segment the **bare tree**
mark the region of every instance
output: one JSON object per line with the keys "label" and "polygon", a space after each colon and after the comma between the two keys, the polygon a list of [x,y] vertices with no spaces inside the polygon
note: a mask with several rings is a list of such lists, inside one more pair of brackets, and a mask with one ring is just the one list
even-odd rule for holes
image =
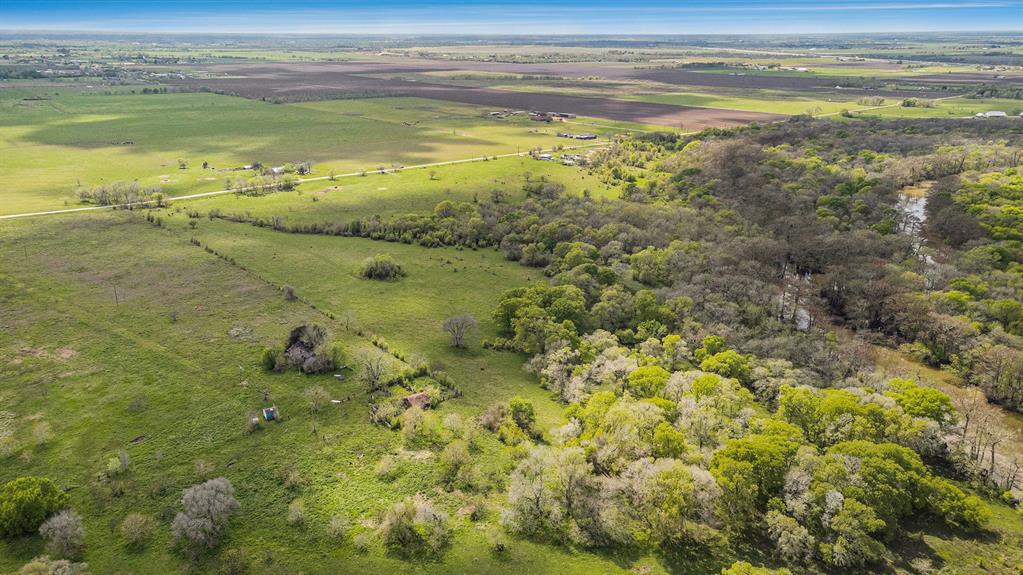
{"label": "bare tree", "polygon": [[41,525],[39,532],[53,554],[64,558],[73,559],[80,554],[84,537],[84,529],[81,518],[76,512],[70,509],[65,509],[50,518]]}
{"label": "bare tree", "polygon": [[139,513],[129,513],[122,522],[120,526],[120,532],[126,543],[131,548],[143,548],[155,529],[154,521],[150,516]]}
{"label": "bare tree", "polygon": [[195,557],[203,550],[211,549],[219,545],[231,514],[237,510],[240,506],[234,495],[233,485],[226,478],[220,477],[186,489],[183,494],[182,503],[184,510],[176,515],[172,523],[172,532],[176,540]]}
{"label": "bare tree", "polygon": [[318,385],[307,387],[304,392],[304,396],[308,403],[312,413],[316,413],[322,410],[330,401],[330,396],[326,389]]}
{"label": "bare tree", "polygon": [[471,315],[467,314],[463,314],[446,319],[443,323],[443,328],[451,337],[453,347],[464,347],[466,337],[478,327],[478,321]]}
{"label": "bare tree", "polygon": [[367,384],[371,391],[378,391],[383,386],[384,364],[383,356],[381,354],[367,351],[360,356],[359,362],[361,366],[360,378]]}

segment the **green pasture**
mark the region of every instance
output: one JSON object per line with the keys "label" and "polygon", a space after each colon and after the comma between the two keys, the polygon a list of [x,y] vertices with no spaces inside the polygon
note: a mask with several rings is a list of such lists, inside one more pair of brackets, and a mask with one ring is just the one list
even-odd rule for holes
{"label": "green pasture", "polygon": [[[482,109],[419,99],[344,100],[306,105],[282,105],[205,93],[145,95],[89,95],[55,89],[43,91],[0,90],[0,214],[77,206],[76,187],[121,180],[138,180],[145,185],[159,185],[168,196],[224,189],[226,178],[249,173],[225,170],[258,161],[271,165],[310,160],[315,162],[314,175],[326,175],[331,169],[338,173],[515,152],[565,142],[554,137],[555,129],[524,120],[495,120],[484,117]],[[179,169],[178,158],[188,161],[187,169]],[[205,160],[212,169],[200,168]]]}
{"label": "green pasture", "polygon": [[[243,549],[257,572],[268,569],[281,573],[367,573],[536,572],[589,573],[666,572],[658,559],[637,553],[595,554],[514,538],[505,556],[492,555],[484,531],[496,523],[502,491],[484,500],[488,513],[475,524],[457,512],[476,496],[437,489],[438,465],[435,451],[403,452],[399,434],[369,423],[365,390],[351,376],[343,382],[328,376],[270,375],[257,365],[261,347],[279,343],[290,327],[305,322],[320,322],[350,353],[374,349],[364,340],[300,301],[285,301],[279,289],[260,278],[294,285],[300,295],[327,311],[355,310],[360,328],[371,329],[405,354],[426,356],[449,373],[466,395],[442,404],[439,414],[472,417],[492,402],[523,394],[535,403],[543,426],[560,422],[560,409],[522,368],[521,356],[481,350],[476,340],[468,351],[451,351],[438,324],[450,313],[471,312],[482,320],[482,335],[492,335],[489,313],[501,291],[539,276],[539,272],[504,261],[493,251],[438,250],[341,238],[290,236],[242,225],[203,221],[195,231],[164,210],[167,224],[162,230],[144,222],[140,214],[116,213],[12,222],[0,227],[0,250],[16,256],[1,260],[0,396],[3,400],[0,482],[25,474],[56,477],[86,522],[85,558],[94,572],[108,574],[218,573],[217,554],[191,569],[171,546],[169,526],[183,489],[209,476],[225,476],[234,483],[241,506],[221,551]],[[413,563],[388,554],[376,537],[365,554],[326,536],[330,516],[340,514],[351,520],[353,534],[372,530],[379,511],[401,497],[422,491],[451,515],[456,539],[440,558]],[[377,253],[392,253],[409,269],[408,277],[392,284],[355,279],[353,271],[363,257]],[[153,516],[158,529],[144,550],[126,549],[116,527],[130,511]],[[44,550],[38,537],[0,542],[0,571],[11,571]],[[511,451],[484,433],[474,458],[497,477],[506,475]],[[268,403],[276,403],[285,419],[249,435],[243,431],[247,414]],[[313,416],[301,394],[312,384],[322,385],[344,402]],[[131,458],[131,470],[113,480],[99,480],[108,460],[124,448]],[[379,479],[373,471],[377,461],[385,454],[396,453],[403,469],[395,480]],[[288,526],[285,509],[295,497],[305,501],[305,526]],[[193,235],[238,261],[234,266],[186,241]],[[282,478],[294,470],[305,486],[289,489]],[[209,468],[201,477],[198,461]]]}
{"label": "green pasture", "polygon": [[470,202],[488,200],[494,191],[500,191],[508,202],[525,200],[524,186],[527,177],[531,180],[543,179],[565,185],[567,194],[580,195],[588,192],[594,197],[617,197],[618,190],[607,186],[583,168],[565,166],[555,162],[538,161],[525,156],[381,174],[377,173],[304,183],[294,191],[258,196],[227,194],[176,203],[204,212],[217,208],[225,213],[245,213],[264,218],[279,216],[287,223],[346,222],[378,215],[384,218],[412,212],[429,212],[441,201]]}
{"label": "green pasture", "polygon": [[740,92],[734,92],[730,90],[722,90],[717,93],[713,92],[686,92],[655,94],[646,94],[628,97],[641,101],[674,105],[729,109],[794,115],[810,113],[817,115],[824,113],[840,112],[841,110],[860,107],[854,99],[843,101],[832,101],[838,98],[832,96],[831,101],[821,98],[817,95],[761,90],[744,90]]}
{"label": "green pasture", "polygon": [[889,117],[924,118],[954,118],[974,116],[976,113],[996,110],[1005,112],[1009,115],[1016,116],[1023,111],[1023,100],[1001,99],[992,98],[988,99],[954,98],[935,101],[933,107],[893,107],[870,111],[868,114]]}

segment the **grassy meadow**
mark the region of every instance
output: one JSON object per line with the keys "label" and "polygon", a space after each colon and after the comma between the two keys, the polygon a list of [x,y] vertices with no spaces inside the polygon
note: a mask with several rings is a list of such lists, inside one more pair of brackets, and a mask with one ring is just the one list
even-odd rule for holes
{"label": "grassy meadow", "polygon": [[897,107],[880,109],[868,112],[872,115],[887,117],[928,118],[945,118],[968,117],[980,112],[985,112],[995,110],[1006,112],[1009,116],[1016,116],[1023,111],[1023,101],[1019,100],[990,98],[984,99],[962,98],[954,98],[936,101],[932,107]]}
{"label": "grassy meadow", "polygon": [[[205,93],[106,96],[83,93],[72,88],[68,90],[0,89],[0,215],[76,206],[75,188],[114,181],[137,180],[144,185],[159,185],[168,196],[224,189],[226,177],[249,174],[224,170],[258,161],[271,165],[310,160],[315,163],[313,175],[326,175],[332,170],[341,173],[524,151],[537,146],[549,147],[566,142],[555,137],[556,128],[521,119],[499,120],[485,118],[481,108],[410,98],[337,101],[295,105],[281,105]],[[178,159],[187,161],[187,169],[179,169]],[[200,168],[205,160],[212,169]]]}
{"label": "grassy meadow", "polygon": [[[658,559],[640,556],[603,556],[517,540],[502,559],[490,554],[484,527],[497,521],[497,501],[490,501],[485,519],[475,524],[458,513],[473,497],[435,489],[438,476],[436,453],[403,451],[399,434],[369,423],[364,385],[327,376],[269,375],[257,364],[261,347],[279,343],[293,325],[320,322],[351,354],[374,347],[300,301],[285,301],[279,288],[263,280],[287,282],[323,310],[357,309],[357,322],[410,354],[422,354],[443,365],[466,395],[442,404],[438,415],[474,416],[488,403],[521,394],[536,403],[542,425],[560,422],[560,409],[521,367],[523,358],[509,353],[450,350],[438,325],[449,312],[472,311],[482,320],[482,334],[492,333],[488,312],[501,290],[533,279],[537,272],[503,261],[495,252],[438,250],[353,239],[290,236],[223,222],[203,222],[197,230],[186,229],[180,216],[169,218],[165,229],[153,227],[136,214],[120,213],[9,223],[0,228],[0,249],[16,256],[0,262],[4,332],[0,337],[0,398],[4,399],[1,481],[28,474],[57,477],[86,521],[87,559],[95,572],[112,574],[184,572],[185,560],[170,547],[169,521],[178,508],[181,490],[209,476],[226,476],[236,484],[241,507],[222,550],[242,549],[258,568],[283,573],[336,573],[339,564],[352,573],[544,572],[625,573],[637,565],[652,573],[665,572]],[[333,514],[349,518],[353,533],[372,530],[378,512],[396,499],[423,491],[454,517],[455,541],[441,562],[411,563],[388,555],[376,539],[365,554],[328,538],[325,527]],[[391,252],[410,269],[409,277],[392,285],[356,279],[352,272],[364,256]],[[116,527],[129,511],[152,515],[159,527],[143,550],[126,549]],[[43,550],[37,537],[0,542],[0,571],[12,570]],[[510,452],[488,434],[481,437],[477,456],[484,468],[507,474]],[[270,402],[279,406],[284,420],[248,435],[243,431],[247,414]],[[315,383],[345,402],[312,416],[301,393]],[[111,482],[97,478],[122,447],[131,456],[131,469]],[[374,474],[375,462],[390,452],[401,462],[398,478],[384,481]],[[287,505],[297,497],[305,503],[307,521],[300,528],[286,524]],[[234,266],[186,241],[193,234],[238,261]],[[290,489],[284,478],[294,470],[304,486]],[[198,566],[199,572],[217,572],[215,557]]]}
{"label": "grassy meadow", "polygon": [[837,113],[844,109],[859,108],[854,99],[847,101],[829,101],[809,92],[805,94],[762,90],[744,90],[739,93],[727,93],[723,90],[718,93],[685,92],[641,95],[633,98],[641,101],[674,105],[729,109],[794,115],[810,113],[814,115],[825,113]]}
{"label": "grassy meadow", "polygon": [[226,213],[241,212],[264,218],[278,216],[290,223],[344,222],[378,215],[386,217],[413,212],[431,211],[441,200],[464,202],[488,199],[493,191],[502,191],[507,201],[522,201],[525,197],[523,186],[526,177],[565,184],[567,194],[580,195],[588,192],[594,197],[618,197],[617,187],[609,187],[583,169],[564,166],[558,163],[539,161],[526,157],[509,157],[489,161],[440,166],[430,169],[420,169],[312,182],[300,185],[295,191],[258,196],[228,194],[178,202],[201,212],[218,209]]}

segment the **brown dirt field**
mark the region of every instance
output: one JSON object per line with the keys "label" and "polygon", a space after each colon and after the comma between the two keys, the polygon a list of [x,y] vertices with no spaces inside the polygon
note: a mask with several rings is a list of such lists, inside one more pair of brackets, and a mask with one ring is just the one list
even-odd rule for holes
{"label": "brown dirt field", "polygon": [[383,65],[370,63],[348,64],[329,63],[226,65],[204,67],[207,71],[229,75],[233,77],[178,81],[196,88],[205,87],[225,93],[244,97],[271,101],[290,102],[373,96],[413,96],[504,109],[561,112],[608,119],[675,127],[682,125],[687,129],[700,129],[713,126],[728,126],[783,119],[782,115],[691,107],[600,98],[583,97],[551,93],[528,93],[464,87],[412,81],[365,77],[356,74],[434,69],[424,63],[424,67]]}

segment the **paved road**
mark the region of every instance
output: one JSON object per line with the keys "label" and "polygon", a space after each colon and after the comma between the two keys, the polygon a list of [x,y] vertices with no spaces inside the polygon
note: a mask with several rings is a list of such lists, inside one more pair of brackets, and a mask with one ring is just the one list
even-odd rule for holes
{"label": "paved road", "polygon": [[[519,152],[484,156],[455,160],[444,161],[392,168],[366,170],[334,175],[334,179],[359,176],[366,174],[393,173],[393,172],[483,161],[491,159],[521,156],[528,156],[530,152]],[[126,204],[118,204],[102,206],[92,206],[4,215],[0,215],[0,220],[38,216],[62,214],[133,207],[142,207],[155,201],[151,200]],[[238,189],[220,190],[166,198],[162,201],[169,202],[200,198],[232,193],[238,193]],[[572,150],[607,146],[603,143],[572,146],[565,146],[562,150]],[[320,176],[309,178],[299,179],[298,183],[328,180],[332,176]]]}

